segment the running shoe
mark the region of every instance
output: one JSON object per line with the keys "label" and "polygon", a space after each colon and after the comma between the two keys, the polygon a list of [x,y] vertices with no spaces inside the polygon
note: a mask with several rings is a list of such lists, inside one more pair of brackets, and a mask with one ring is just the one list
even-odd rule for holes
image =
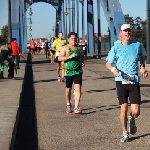
{"label": "running shoe", "polygon": [[121,142],[129,142],[129,133],[127,131],[123,131],[122,138],[121,137]]}
{"label": "running shoe", "polygon": [[129,133],[133,135],[137,132],[137,128],[135,124],[135,120],[130,114],[128,118],[129,118]]}
{"label": "running shoe", "polygon": [[65,82],[64,78],[62,78],[61,82]]}
{"label": "running shoe", "polygon": [[72,113],[72,108],[71,110],[72,106],[71,105],[67,105],[66,112],[67,113]]}
{"label": "running shoe", "polygon": [[74,113],[77,114],[82,114],[82,110],[81,107],[78,106],[77,108],[74,108]]}
{"label": "running shoe", "polygon": [[58,82],[61,82],[61,78],[59,74],[58,78]]}

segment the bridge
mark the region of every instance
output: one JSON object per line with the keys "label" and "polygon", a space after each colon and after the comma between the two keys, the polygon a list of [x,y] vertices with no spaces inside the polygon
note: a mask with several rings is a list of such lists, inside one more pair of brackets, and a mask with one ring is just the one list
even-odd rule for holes
{"label": "bridge", "polygon": [[[150,110],[150,101],[149,78],[145,79],[141,79],[141,97],[142,101],[141,108],[141,113],[140,117],[137,121],[138,127],[138,133],[131,137],[130,143],[124,144],[119,144],[120,138],[120,125],[117,121],[120,110],[116,96],[115,89],[114,77],[111,72],[105,68],[105,58],[101,52],[100,7],[100,1],[109,25],[110,44],[112,45],[113,41],[117,39],[118,32],[121,24],[124,23],[123,13],[120,4],[118,0],[87,0],[87,10],[88,18],[87,22],[83,22],[82,27],[78,23],[78,13],[74,14],[77,16],[75,22],[71,22],[68,27],[67,25],[64,13],[67,8],[74,8],[78,10],[80,5],[82,5],[82,16],[84,19],[85,0],[70,1],[70,6],[68,6],[68,0],[27,0],[23,1],[17,0],[13,3],[14,0],[9,0],[10,4],[10,11],[9,15],[10,19],[9,26],[9,40],[12,37],[16,37],[22,52],[26,51],[27,34],[26,17],[26,10],[34,3],[41,2],[45,2],[52,5],[56,10],[56,22],[60,22],[56,26],[55,35],[60,31],[64,31],[66,39],[66,31],[74,31],[78,33],[80,28],[82,29],[82,35],[84,39],[84,26],[88,26],[89,53],[94,53],[93,30],[95,23],[93,22],[93,2],[97,2],[97,8],[94,8],[98,10],[98,48],[98,53],[97,55],[101,60],[90,58],[87,61],[84,70],[83,78],[82,97],[81,102],[83,110],[83,115],[67,114],[65,113],[64,90],[64,84],[58,83],[56,77],[55,64],[51,64],[49,59],[47,59],[41,54],[36,54],[33,60],[30,55],[24,54],[24,56],[27,60],[21,60],[20,69],[14,80],[5,79],[0,81],[3,86],[0,91],[0,100],[1,104],[0,111],[1,118],[0,133],[2,135],[0,139],[0,150],[35,150],[44,150],[48,149],[61,150],[69,150],[73,149],[86,150],[113,149],[117,150],[124,149],[136,149],[145,150],[150,148],[150,137],[149,128],[150,120],[146,117]],[[5,70],[4,76],[7,76],[7,70]],[[75,28],[74,23],[77,23],[77,28]],[[150,74],[150,65],[148,70]]]}
{"label": "bridge", "polygon": [[[65,38],[67,37],[67,33],[71,31],[73,31],[77,33],[79,33],[79,29],[81,29],[82,33],[82,37],[84,40],[85,36],[85,26],[87,26],[88,44],[88,52],[91,54],[95,53],[95,49],[98,50],[97,55],[98,58],[101,58],[101,31],[100,4],[101,2],[101,4],[108,23],[110,40],[110,47],[112,46],[114,41],[117,40],[121,24],[125,23],[124,17],[119,0],[86,0],[25,0],[19,1],[21,0],[16,0],[14,4],[13,0],[8,0],[9,2],[9,21],[10,19],[9,26],[9,34],[10,32],[9,39],[12,37],[16,37],[22,52],[26,51],[27,47],[26,45],[27,41],[27,34],[26,13],[27,9],[33,4],[39,2],[44,2],[49,4],[53,6],[56,10],[56,17],[55,32],[55,36],[61,30],[64,34]],[[97,31],[98,35],[98,43],[97,47],[94,47],[94,29]],[[69,15],[69,26],[67,26],[68,22],[67,17],[65,17],[65,13],[67,9],[72,9],[72,15]],[[95,22],[93,17],[94,15],[93,11],[93,3],[96,3],[96,8],[94,7],[97,11],[97,21]],[[79,15],[83,18],[81,20],[85,20],[85,13],[87,13],[87,21],[83,21],[82,22],[82,26],[79,22]],[[79,14],[79,10],[79,5],[82,5],[82,14]],[[85,12],[85,7],[87,7],[87,12]],[[97,25],[95,24],[98,23]]]}

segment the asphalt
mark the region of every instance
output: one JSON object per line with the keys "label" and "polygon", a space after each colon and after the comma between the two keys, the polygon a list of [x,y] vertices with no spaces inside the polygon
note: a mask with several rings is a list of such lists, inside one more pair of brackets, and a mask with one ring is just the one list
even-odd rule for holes
{"label": "asphalt", "polygon": [[[4,83],[11,82],[15,83],[11,89],[11,93],[17,90],[18,96],[16,99],[16,104],[20,103],[18,113],[17,111],[17,107],[15,112],[18,117],[15,121],[15,117],[11,117],[13,121],[11,123],[17,122],[13,133],[13,137],[10,141],[12,146],[11,148],[15,150],[92,150],[134,150],[132,149],[141,150],[150,150],[150,121],[149,117],[150,107],[150,78],[145,79],[141,79],[141,96],[142,100],[141,109],[141,113],[138,119],[136,120],[138,131],[134,136],[130,136],[130,143],[121,143],[120,140],[122,132],[119,120],[120,107],[116,98],[115,85],[113,74],[105,68],[105,56],[100,59],[96,59],[91,57],[86,61],[86,65],[83,71],[83,81],[81,102],[81,106],[83,110],[83,115],[73,114],[75,113],[66,114],[65,109],[66,109],[65,94],[65,83],[58,83],[57,81],[56,64],[51,64],[49,59],[46,59],[44,55],[36,53],[35,57],[32,60],[28,57],[27,65],[24,64],[24,69],[22,73],[22,77],[24,74],[24,81],[20,82],[20,87],[23,84],[22,92],[17,84],[17,81],[7,80],[0,81]],[[3,129],[6,127],[1,127],[0,131],[3,130],[3,135],[11,136],[13,132]],[[8,98],[7,92],[3,92],[4,93],[3,97]],[[74,106],[73,94],[72,96],[72,106]],[[9,85],[5,85],[5,91],[6,91]],[[12,104],[9,110],[13,111]],[[7,101],[6,106],[11,105]],[[8,150],[5,147],[1,150]],[[5,115],[1,118],[6,119]],[[20,98],[20,92],[21,96],[21,101]],[[20,91],[16,89],[20,89]]]}

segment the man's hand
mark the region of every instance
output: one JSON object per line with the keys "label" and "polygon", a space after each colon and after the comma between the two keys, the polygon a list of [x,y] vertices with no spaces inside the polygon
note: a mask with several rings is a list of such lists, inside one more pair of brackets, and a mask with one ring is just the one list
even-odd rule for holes
{"label": "man's hand", "polygon": [[70,55],[69,58],[70,59],[76,57],[76,53],[75,55],[74,53]]}
{"label": "man's hand", "polygon": [[119,72],[116,68],[113,72],[115,74],[113,75],[117,77],[121,76],[121,72],[120,74]]}
{"label": "man's hand", "polygon": [[82,63],[82,67],[85,67],[85,65],[86,64]]}
{"label": "man's hand", "polygon": [[140,70],[141,76],[144,78],[148,77],[148,73],[146,69],[143,67],[141,67]]}

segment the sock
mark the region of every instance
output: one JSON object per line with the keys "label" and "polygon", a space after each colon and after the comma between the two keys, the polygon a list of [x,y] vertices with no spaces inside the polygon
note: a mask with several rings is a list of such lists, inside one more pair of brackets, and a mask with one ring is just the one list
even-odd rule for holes
{"label": "sock", "polygon": [[71,105],[71,103],[67,103],[67,106]]}

